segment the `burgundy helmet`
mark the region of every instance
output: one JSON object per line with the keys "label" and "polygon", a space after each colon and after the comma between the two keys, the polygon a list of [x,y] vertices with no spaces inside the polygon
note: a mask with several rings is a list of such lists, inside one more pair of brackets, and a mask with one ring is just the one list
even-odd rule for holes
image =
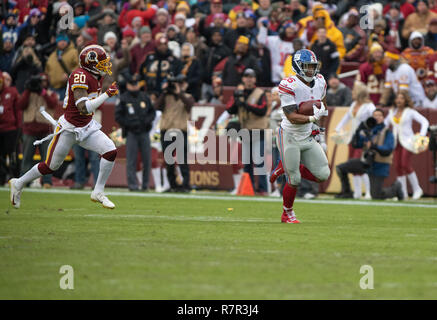
{"label": "burgundy helmet", "polygon": [[98,45],[89,45],[82,50],[79,55],[79,61],[80,67],[94,74],[102,76],[106,74],[111,75],[113,71],[111,70],[112,64],[110,61],[110,56],[106,52],[102,46]]}

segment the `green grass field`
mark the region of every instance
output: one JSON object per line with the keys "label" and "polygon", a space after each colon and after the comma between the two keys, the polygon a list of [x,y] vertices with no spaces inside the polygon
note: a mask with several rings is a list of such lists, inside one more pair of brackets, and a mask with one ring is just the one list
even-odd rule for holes
{"label": "green grass field", "polygon": [[[64,191],[36,192],[24,191],[20,210],[13,209],[9,204],[9,193],[4,187],[0,191],[0,299],[428,299],[437,298],[437,205],[412,206],[391,206],[386,202],[373,203],[340,204],[329,200],[317,202],[299,201],[294,205],[301,225],[280,224],[281,200],[254,198],[247,201],[239,201],[234,198],[196,195],[186,197],[170,195],[119,193],[110,197],[116,204],[116,210],[107,210],[89,200],[89,193]],[[59,283],[62,276],[58,271],[62,265],[71,265],[74,270],[74,290],[60,290]],[[362,290],[359,285],[361,265],[372,265],[374,272],[374,290]]]}

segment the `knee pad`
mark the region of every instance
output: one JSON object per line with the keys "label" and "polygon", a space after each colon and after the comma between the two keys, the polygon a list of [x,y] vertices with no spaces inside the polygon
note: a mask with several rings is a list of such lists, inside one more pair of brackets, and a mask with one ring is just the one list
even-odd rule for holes
{"label": "knee pad", "polygon": [[107,152],[102,155],[102,157],[108,161],[114,161],[116,157],[117,153],[117,151],[115,148],[114,150]]}
{"label": "knee pad", "polygon": [[41,174],[44,175],[50,174],[54,172],[54,170],[50,169],[50,167],[44,162],[40,162],[38,165],[38,169]]}

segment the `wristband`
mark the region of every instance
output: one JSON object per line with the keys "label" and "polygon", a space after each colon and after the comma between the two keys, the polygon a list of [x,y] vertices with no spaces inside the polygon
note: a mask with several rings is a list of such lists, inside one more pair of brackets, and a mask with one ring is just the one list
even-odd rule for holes
{"label": "wristband", "polygon": [[316,120],[314,116],[309,116],[309,120],[310,124],[311,122],[315,122]]}

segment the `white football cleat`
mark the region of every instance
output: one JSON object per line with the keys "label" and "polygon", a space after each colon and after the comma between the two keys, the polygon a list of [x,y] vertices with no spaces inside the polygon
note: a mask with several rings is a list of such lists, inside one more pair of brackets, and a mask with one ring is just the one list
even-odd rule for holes
{"label": "white football cleat", "polygon": [[423,191],[421,188],[417,190],[413,193],[413,195],[412,199],[414,200],[418,200],[419,199],[423,196]]}
{"label": "white football cleat", "polygon": [[19,179],[14,178],[9,180],[10,192],[10,197],[11,203],[16,209],[20,208],[20,206],[21,194],[22,190],[17,188],[16,185],[16,181]]}
{"label": "white football cleat", "polygon": [[115,204],[108,199],[102,192],[97,193],[93,191],[91,194],[91,201],[96,202],[100,202],[104,208],[113,209],[115,208]]}
{"label": "white football cleat", "polygon": [[366,193],[364,197],[364,200],[372,200],[371,194],[370,193]]}

